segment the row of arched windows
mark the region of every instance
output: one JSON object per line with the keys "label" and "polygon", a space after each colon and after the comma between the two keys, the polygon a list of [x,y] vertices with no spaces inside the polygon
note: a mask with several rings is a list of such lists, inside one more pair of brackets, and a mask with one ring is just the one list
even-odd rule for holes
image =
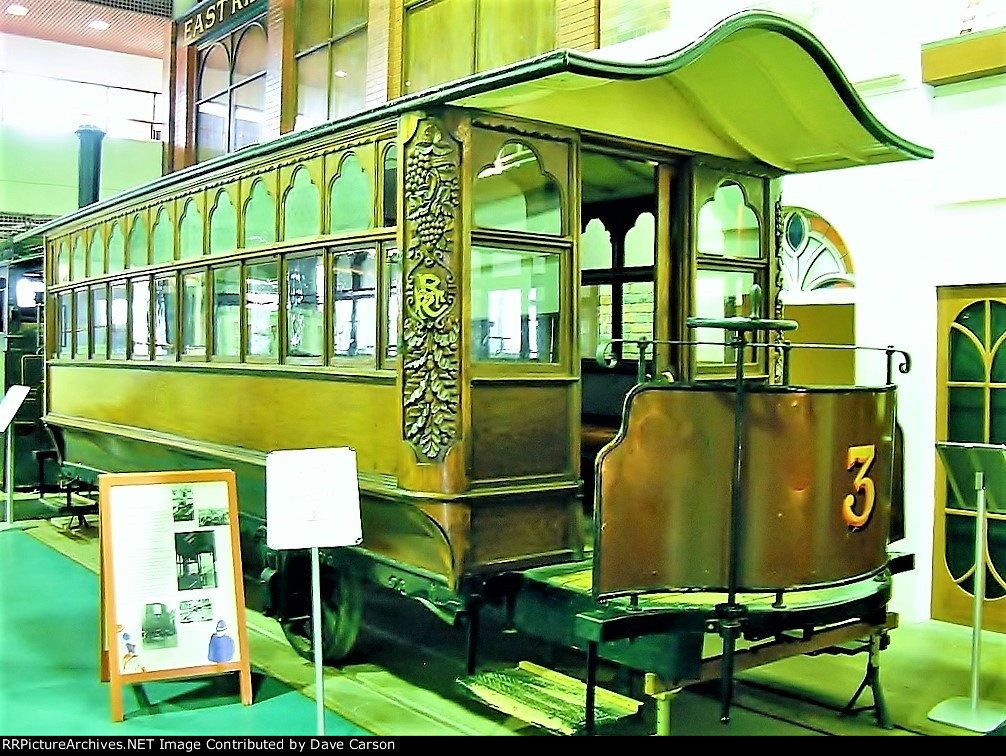
{"label": "row of arched windows", "polygon": [[[208,196],[197,195],[176,200],[178,233],[176,241],[174,218],[168,204],[147,212],[139,212],[60,242],[57,248],[56,283],[61,284],[135,268],[267,245],[278,241],[367,230],[378,224],[388,226],[396,223],[395,193],[384,192],[379,217],[375,218],[373,182],[357,156],[351,152],[346,154],[328,188],[328,208],[323,207],[322,192],[307,168],[298,165],[281,197],[279,215],[275,197],[264,179],[259,177],[252,182],[239,212],[235,204],[233,188],[220,188]],[[397,169],[395,147],[390,146],[383,157],[384,182],[394,188]]]}

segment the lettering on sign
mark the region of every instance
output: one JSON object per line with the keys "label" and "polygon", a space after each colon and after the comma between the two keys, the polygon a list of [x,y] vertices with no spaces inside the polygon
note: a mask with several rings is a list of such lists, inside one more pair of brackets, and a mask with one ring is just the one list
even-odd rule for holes
{"label": "lettering on sign", "polygon": [[183,21],[183,43],[187,45],[198,40],[221,24],[226,22],[247,8],[254,5],[265,5],[264,0],[218,0],[207,5],[191,16]]}
{"label": "lettering on sign", "polygon": [[[875,482],[867,476],[876,456],[875,445],[851,446],[848,450],[847,467],[850,471],[857,467],[860,467],[852,485],[853,493],[846,496],[843,502],[842,509],[843,520],[851,527],[856,528],[863,527],[869,519],[874,505],[875,497]],[[862,505],[859,515],[854,509],[859,494],[862,494]]]}

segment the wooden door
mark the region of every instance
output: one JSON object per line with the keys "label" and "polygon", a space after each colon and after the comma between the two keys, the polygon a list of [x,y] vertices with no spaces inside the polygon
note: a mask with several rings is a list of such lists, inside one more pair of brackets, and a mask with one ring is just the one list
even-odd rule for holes
{"label": "wooden door", "polygon": [[[990,286],[942,287],[938,289],[937,405],[936,439],[941,440],[998,444],[1006,443],[1006,284]],[[976,568],[975,537],[977,493],[963,490],[959,498],[950,487],[942,463],[937,457],[935,475],[935,504],[932,615],[935,619],[971,625]],[[986,575],[982,626],[987,630],[1006,632],[1006,512],[989,509],[986,526],[986,552],[981,560]]]}

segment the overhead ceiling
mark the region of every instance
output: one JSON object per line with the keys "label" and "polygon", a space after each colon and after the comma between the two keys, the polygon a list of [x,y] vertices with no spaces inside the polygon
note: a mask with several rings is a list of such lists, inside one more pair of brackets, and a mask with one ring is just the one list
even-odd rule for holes
{"label": "overhead ceiling", "polygon": [[[167,56],[170,28],[170,2],[143,1],[87,2],[80,0],[0,0],[0,33],[16,35],[161,59]],[[28,9],[27,15],[12,15],[6,11],[12,5],[19,5]],[[97,30],[88,26],[95,21],[102,21],[108,24],[107,30]]]}

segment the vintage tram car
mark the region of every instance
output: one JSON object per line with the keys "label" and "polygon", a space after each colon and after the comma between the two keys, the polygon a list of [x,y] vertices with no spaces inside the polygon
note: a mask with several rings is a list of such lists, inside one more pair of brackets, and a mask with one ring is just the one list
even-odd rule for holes
{"label": "vintage tram car", "polygon": [[[328,663],[345,658],[358,634],[363,586],[376,583],[419,601],[450,622],[468,615],[516,574],[605,554],[612,560],[593,584],[594,597],[668,588],[785,589],[844,582],[884,569],[892,488],[894,386],[833,392],[779,390],[780,294],[781,176],[926,157],[932,153],[893,134],[873,116],[822,45],[798,25],[772,14],[749,12],[730,18],[682,50],[644,62],[613,62],[563,49],[401,98],[369,110],[193,166],[44,225],[46,271],[45,422],[55,433],[62,463],[92,473],[213,467],[236,470],[249,598],[277,616],[300,651],[310,648],[309,561],[300,553],[271,551],[265,536],[265,457],[274,450],[349,446],[357,451],[363,545],[324,553],[322,645]],[[728,560],[730,464],[735,366],[759,390],[749,393],[750,448],[763,466],[786,466],[750,492],[773,524],[744,521],[742,566]],[[840,474],[852,476],[846,450],[875,443],[875,531],[867,546],[855,545],[857,527],[826,507]],[[608,476],[631,497],[595,488],[595,456],[652,401],[650,420],[671,435],[640,434],[641,444],[672,442],[640,467]],[[755,290],[763,291],[767,318],[741,347],[714,323],[750,313]],[[602,368],[593,358],[606,345],[627,370]],[[671,490],[670,509],[656,511],[652,491]],[[633,390],[641,378],[663,384],[660,391]],[[785,557],[772,544],[785,531]],[[769,455],[781,444],[792,457]]]}

